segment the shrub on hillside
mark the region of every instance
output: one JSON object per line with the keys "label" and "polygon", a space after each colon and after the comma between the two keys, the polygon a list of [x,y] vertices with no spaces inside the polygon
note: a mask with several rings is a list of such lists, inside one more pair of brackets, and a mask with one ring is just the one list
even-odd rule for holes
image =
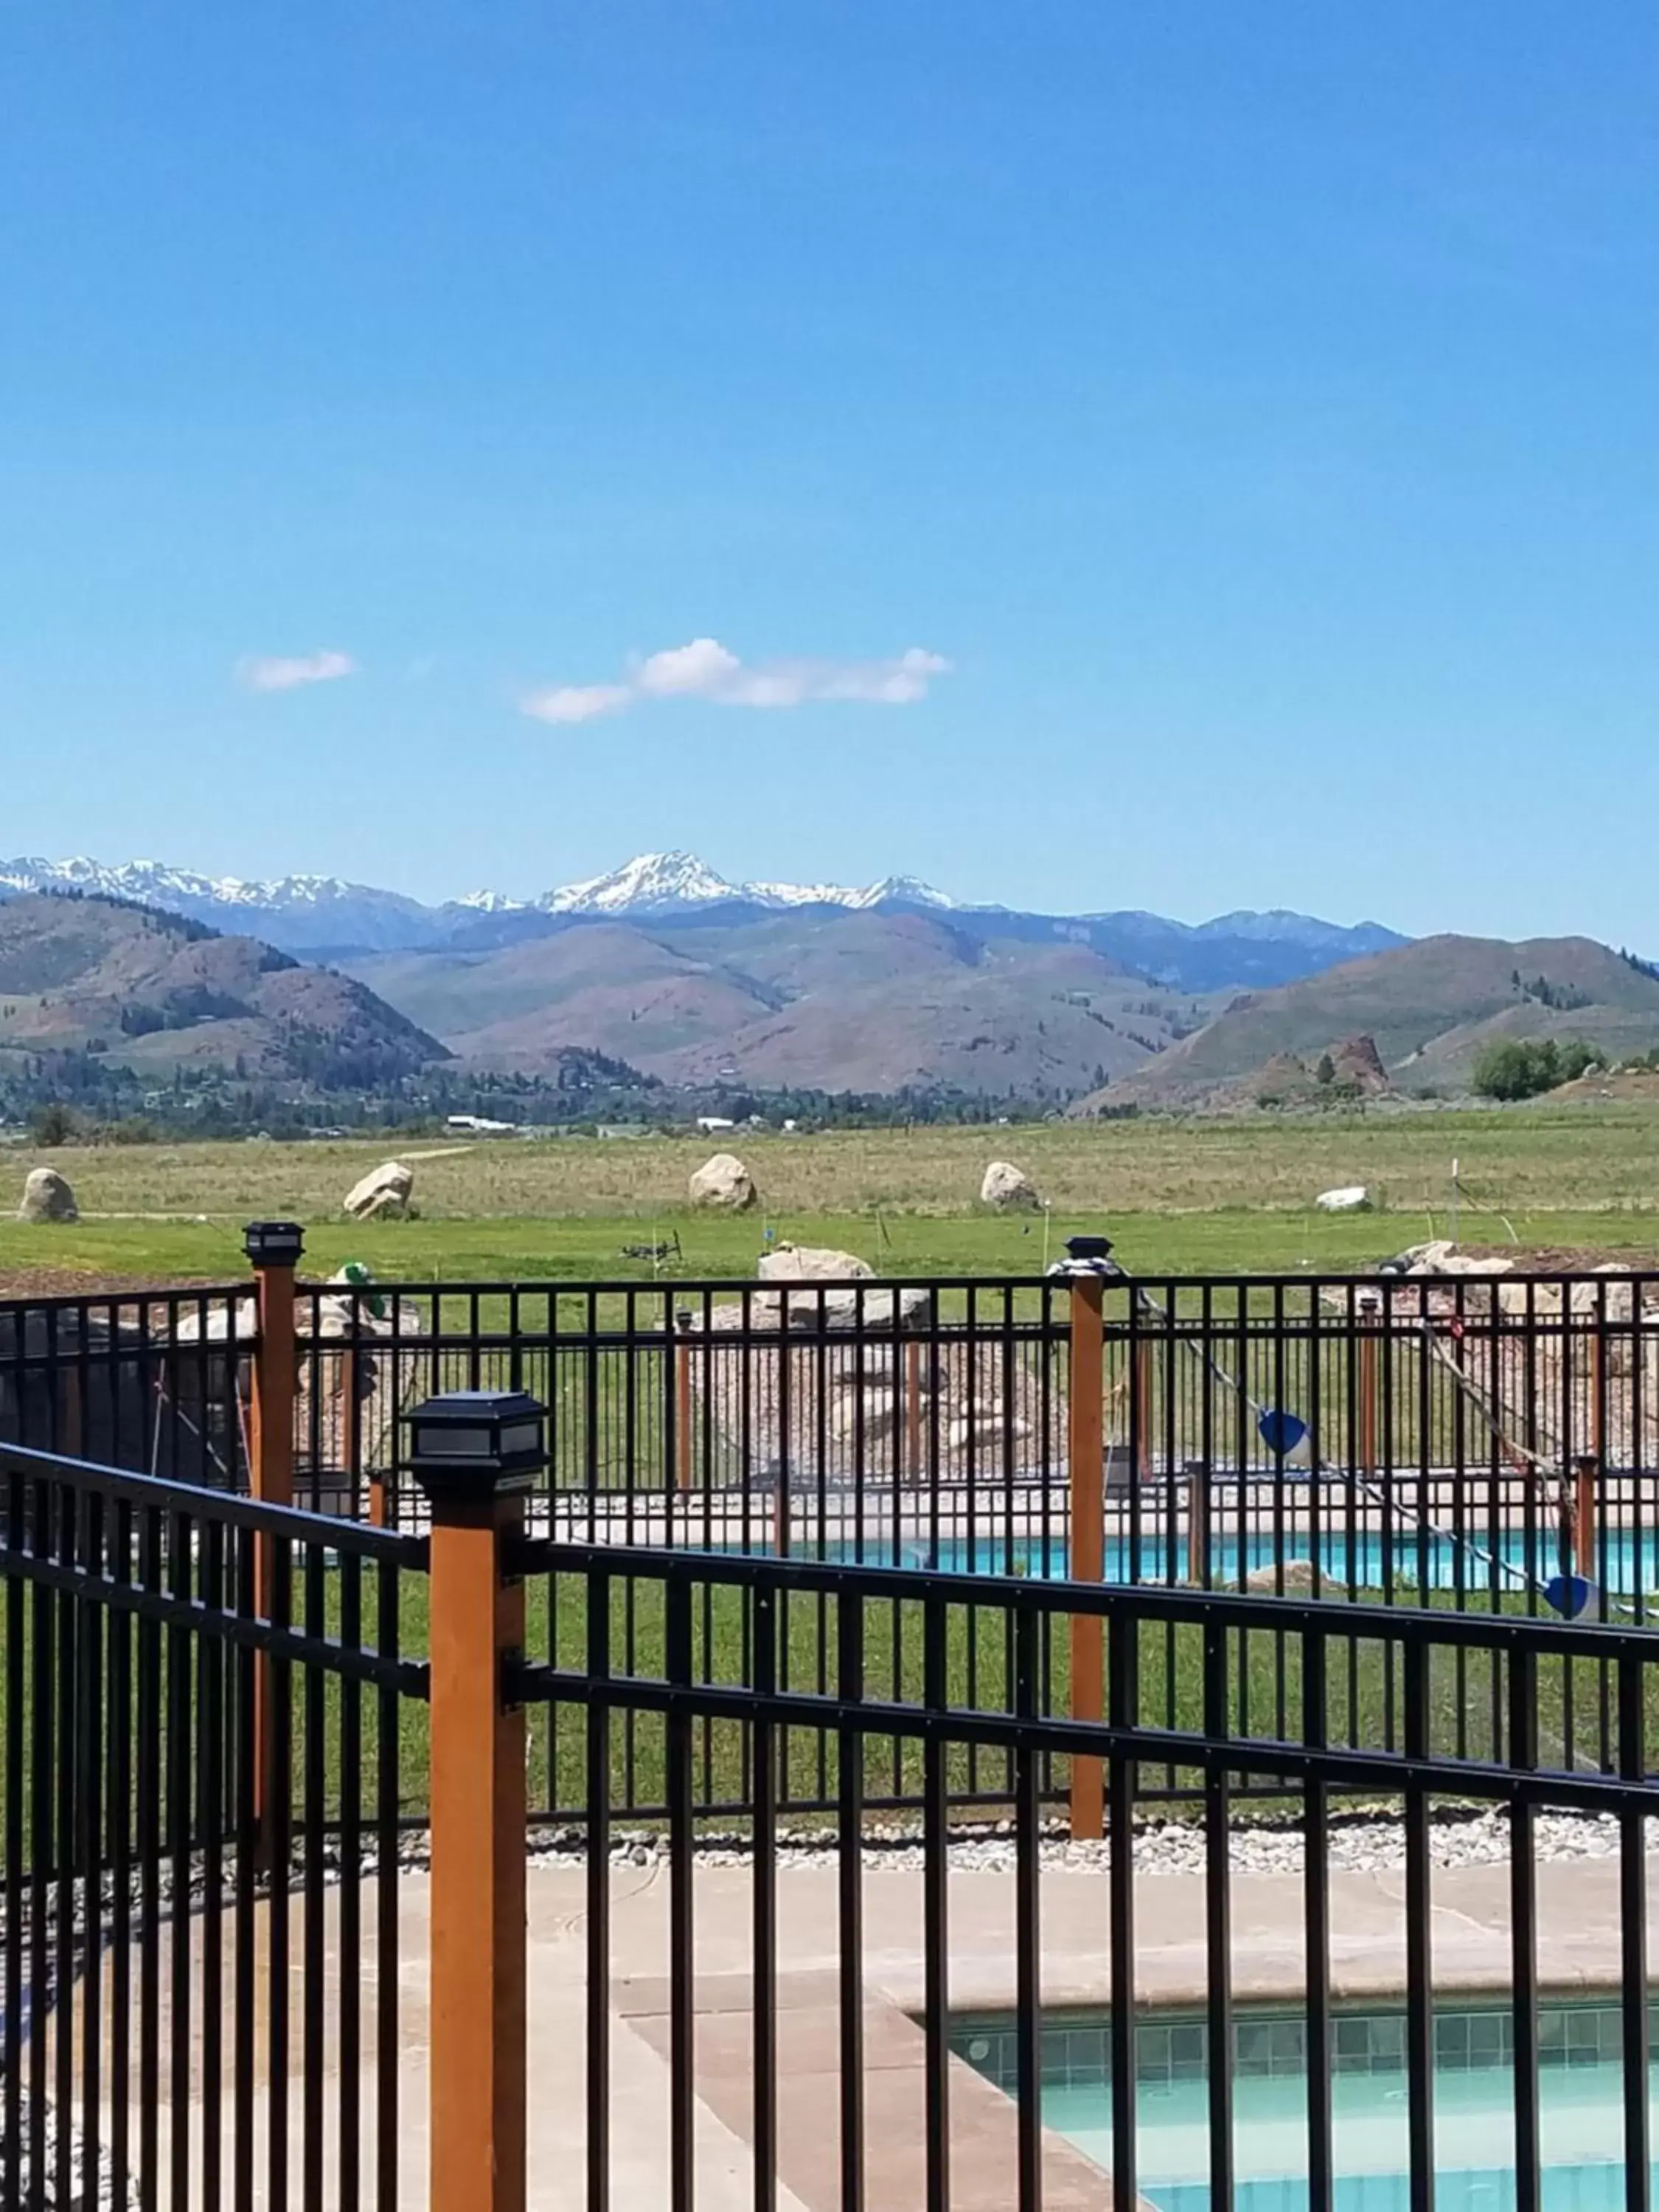
{"label": "shrub on hillside", "polygon": [[1476,1094],[1504,1103],[1539,1096],[1582,1076],[1590,1069],[1607,1066],[1605,1054],[1581,1040],[1528,1040],[1510,1039],[1493,1042],[1484,1048],[1474,1063],[1472,1079]]}

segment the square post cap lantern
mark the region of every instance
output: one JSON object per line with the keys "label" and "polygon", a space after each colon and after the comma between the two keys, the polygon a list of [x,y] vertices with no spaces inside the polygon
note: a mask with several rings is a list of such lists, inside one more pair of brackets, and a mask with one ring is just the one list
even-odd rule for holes
{"label": "square post cap lantern", "polygon": [[1076,1235],[1066,1239],[1066,1249],[1073,1261],[1100,1261],[1109,1258],[1112,1250],[1112,1240],[1102,1235]]}
{"label": "square post cap lantern", "polygon": [[528,1488],[546,1463],[545,1407],[532,1395],[520,1391],[462,1390],[429,1397],[408,1416],[412,1433],[409,1468],[429,1498],[485,1498]]}
{"label": "square post cap lantern", "polygon": [[296,1267],[303,1250],[303,1231],[301,1224],[291,1221],[263,1221],[246,1224],[244,1232],[244,1249],[246,1258],[254,1267]]}

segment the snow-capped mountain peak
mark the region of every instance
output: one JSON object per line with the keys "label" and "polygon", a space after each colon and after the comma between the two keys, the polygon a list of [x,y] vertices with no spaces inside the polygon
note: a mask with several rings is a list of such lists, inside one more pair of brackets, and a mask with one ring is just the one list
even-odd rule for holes
{"label": "snow-capped mountain peak", "polygon": [[913,878],[894,877],[865,888],[824,884],[803,884],[772,880],[732,882],[686,851],[641,854],[610,873],[555,889],[538,902],[549,911],[561,913],[650,912],[736,902],[781,909],[818,904],[862,910],[891,900],[947,908],[956,902]]}
{"label": "snow-capped mountain peak", "polygon": [[643,854],[605,875],[560,887],[547,893],[539,903],[552,912],[611,912],[708,904],[743,896],[742,889],[721,878],[693,854],[684,851]]}

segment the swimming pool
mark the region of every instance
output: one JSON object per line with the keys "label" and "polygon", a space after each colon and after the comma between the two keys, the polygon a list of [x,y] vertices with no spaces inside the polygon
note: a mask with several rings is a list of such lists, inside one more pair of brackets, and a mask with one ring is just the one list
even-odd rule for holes
{"label": "swimming pool", "polygon": [[[1323,1574],[1341,1587],[1382,1588],[1389,1580],[1442,1590],[1458,1587],[1473,1589],[1490,1585],[1494,1570],[1471,1548],[1431,1534],[1420,1547],[1415,1529],[1401,1525],[1387,1543],[1377,1531],[1356,1532],[1351,1547],[1346,1532],[1322,1531],[1317,1551]],[[1068,1548],[1064,1537],[1040,1535],[941,1537],[935,1550],[925,1538],[902,1534],[896,1540],[872,1531],[862,1547],[864,1563],[938,1569],[948,1573],[1012,1573],[1040,1578],[1065,1577]],[[1601,1587],[1620,1596],[1659,1589],[1659,1531],[1619,1528],[1606,1531],[1607,1564]],[[1210,1546],[1210,1572],[1215,1585],[1237,1587],[1240,1577],[1240,1547],[1234,1533],[1218,1533]],[[1168,1536],[1146,1529],[1141,1535],[1139,1581],[1162,1584],[1170,1579]],[[1518,1571],[1529,1565],[1526,1531],[1512,1528],[1493,1543],[1482,1530],[1470,1530],[1471,1540]],[[1541,1583],[1558,1573],[1560,1560],[1554,1531],[1540,1528],[1531,1553],[1530,1572]],[[1112,1534],[1104,1543],[1104,1580],[1118,1583],[1131,1581],[1131,1548],[1127,1536]],[[1243,1570],[1271,1567],[1279,1552],[1273,1528],[1245,1532]],[[1282,1539],[1284,1558],[1308,1559],[1315,1553],[1309,1531],[1287,1527]],[[822,1557],[837,1564],[850,1564],[860,1553],[854,1542],[836,1538],[822,1546]],[[1185,1580],[1188,1571],[1185,1530],[1176,1536],[1174,1579]],[[1522,1588],[1513,1575],[1498,1573],[1500,1589]],[[801,1557],[820,1554],[797,1539],[795,1549]]]}
{"label": "swimming pool", "polygon": [[[1543,2212],[1619,2212],[1623,2204],[1621,2021],[1611,2003],[1540,2007],[1539,2073]],[[1437,2009],[1433,2098],[1437,2212],[1504,2212],[1515,2205],[1511,2026],[1507,2008],[1449,2004]],[[1341,2012],[1335,2021],[1332,2088],[1337,2212],[1407,2212],[1409,2199],[1404,2013],[1397,2011]],[[1241,2010],[1234,2018],[1234,2148],[1238,2212],[1305,2212],[1310,2198],[1306,2142],[1306,2021],[1296,2013]],[[1137,2160],[1140,2193],[1164,2212],[1208,2212],[1207,2026],[1196,2015],[1146,2017],[1137,2029]],[[1043,2121],[1109,2171],[1111,2164],[1110,2026],[1101,2015],[1049,2014],[1042,2036]],[[1004,2017],[952,2022],[951,2049],[1012,2095],[1016,2081],[1012,2024]],[[1659,2077],[1649,2071],[1650,2116],[1659,2124]]]}

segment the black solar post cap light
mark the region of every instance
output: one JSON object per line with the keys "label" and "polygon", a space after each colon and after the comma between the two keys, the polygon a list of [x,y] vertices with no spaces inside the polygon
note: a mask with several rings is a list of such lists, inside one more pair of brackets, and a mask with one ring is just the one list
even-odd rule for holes
{"label": "black solar post cap light", "polygon": [[547,1462],[544,1406],[532,1395],[522,1391],[461,1390],[430,1397],[408,1416],[412,1433],[409,1467],[428,1496],[492,1496],[529,1487]]}
{"label": "black solar post cap light", "polygon": [[246,1224],[244,1232],[245,1257],[255,1267],[295,1267],[303,1252],[303,1230],[300,1224],[290,1221],[261,1221]]}

